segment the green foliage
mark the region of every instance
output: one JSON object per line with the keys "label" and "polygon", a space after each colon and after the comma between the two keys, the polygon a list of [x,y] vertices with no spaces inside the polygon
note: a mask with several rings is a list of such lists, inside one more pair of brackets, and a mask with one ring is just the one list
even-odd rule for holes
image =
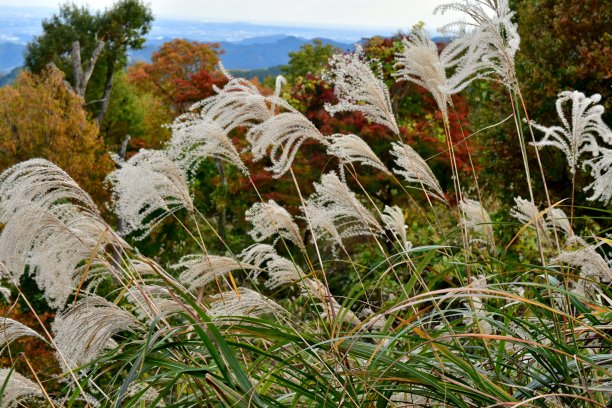
{"label": "green foliage", "polygon": [[[595,93],[601,94],[605,109],[604,118],[609,121],[612,104],[612,95],[609,68],[612,63],[612,37],[606,28],[610,25],[610,6],[601,1],[544,1],[518,0],[510,4],[515,8],[521,42],[516,63],[521,92],[528,110],[529,118],[545,126],[556,124],[558,120],[555,104],[558,93],[565,90],[579,90],[589,96]],[[510,120],[501,125],[482,131],[479,137],[483,144],[483,155],[480,161],[483,167],[482,182],[489,186],[508,185],[508,189],[499,190],[505,200],[526,189],[526,177],[514,177],[510,181],[507,174],[522,174],[524,170],[521,156],[514,153],[518,144],[514,122]],[[496,124],[512,115],[513,111],[507,90],[502,86],[490,83],[475,83],[469,91],[471,102],[470,120],[476,128],[480,129]],[[561,153],[555,149],[541,149],[540,154],[543,166],[546,171],[546,180],[553,203],[571,196],[571,184],[566,182],[569,174]],[[544,189],[533,148],[528,147],[532,180],[535,185],[536,201],[545,202]],[[588,174],[578,174],[576,182],[576,198],[578,203],[585,203],[586,194],[582,193],[582,188],[588,184]],[[526,144],[532,141],[528,127],[523,123]],[[534,130],[535,140],[542,136]]]}
{"label": "green foliage", "polygon": [[51,62],[65,73],[68,81],[75,86],[75,76],[71,54],[73,41],[78,41],[80,45],[82,65],[87,66],[99,41],[104,41],[104,47],[96,65],[87,87],[86,102],[98,101],[87,106],[93,112],[105,112],[104,101],[100,105],[100,100],[109,98],[113,76],[116,70],[121,69],[127,64],[127,49],[142,49],[145,40],[144,36],[149,32],[153,19],[151,8],[139,0],[120,0],[103,12],[92,12],[87,6],[79,6],[73,3],[65,3],[60,6],[59,13],[42,22],[43,33],[28,44],[25,56],[25,67],[36,74]]}
{"label": "green foliage", "polygon": [[319,76],[322,69],[326,67],[328,59],[333,55],[342,51],[330,44],[324,45],[321,39],[313,39],[312,44],[306,43],[297,51],[289,53],[290,60],[287,65],[281,67],[281,73],[286,76],[289,81],[293,82],[299,77],[304,77],[308,74]]}
{"label": "green foliage", "polygon": [[169,137],[169,130],[162,126],[170,123],[172,118],[159,97],[150,93],[143,92],[129,81],[125,72],[120,71],[114,78],[113,87],[113,96],[110,103],[108,112],[100,129],[109,148],[113,151],[119,151],[120,146],[127,134],[131,139],[130,145],[137,149],[142,147],[153,148],[159,148]]}

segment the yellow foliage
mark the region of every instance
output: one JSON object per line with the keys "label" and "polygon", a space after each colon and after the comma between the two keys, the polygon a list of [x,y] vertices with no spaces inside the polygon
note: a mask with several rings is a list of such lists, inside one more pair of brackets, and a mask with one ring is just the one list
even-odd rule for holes
{"label": "yellow foliage", "polygon": [[71,176],[100,203],[106,198],[102,183],[105,176],[113,167],[95,122],[89,119],[83,107],[83,99],[74,93],[65,81],[62,73],[57,68],[49,67],[39,75],[22,71],[14,86],[0,87],[0,171],[27,159],[38,157],[46,158],[65,170]]}

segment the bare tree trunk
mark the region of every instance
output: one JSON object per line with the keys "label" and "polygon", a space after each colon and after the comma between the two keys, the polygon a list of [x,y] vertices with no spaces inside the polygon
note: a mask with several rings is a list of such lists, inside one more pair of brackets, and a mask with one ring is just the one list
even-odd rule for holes
{"label": "bare tree trunk", "polygon": [[81,57],[81,50],[79,41],[74,41],[72,44],[71,58],[72,62],[75,80],[74,89],[78,95],[84,97],[86,89],[96,63],[103,49],[105,42],[99,39],[84,71],[83,69]]}
{"label": "bare tree trunk", "polygon": [[113,82],[114,75],[115,71],[114,64],[111,62],[108,66],[107,75],[101,107],[97,117],[97,122],[99,127],[101,127],[103,121],[105,116],[108,109]]}

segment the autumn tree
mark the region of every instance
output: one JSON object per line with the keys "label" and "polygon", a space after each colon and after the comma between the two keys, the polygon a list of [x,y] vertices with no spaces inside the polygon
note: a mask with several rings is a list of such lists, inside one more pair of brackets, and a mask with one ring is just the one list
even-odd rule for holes
{"label": "autumn tree", "polygon": [[33,158],[40,157],[50,160],[65,170],[99,202],[103,201],[105,196],[102,184],[104,177],[112,169],[112,163],[108,155],[103,141],[99,136],[97,125],[89,120],[83,106],[83,99],[66,86],[63,74],[56,68],[51,67],[41,71],[39,75],[22,71],[14,86],[0,87],[0,171],[16,163]]}
{"label": "autumn tree", "polygon": [[139,49],[143,47],[145,40],[144,36],[149,32],[153,18],[151,9],[140,0],[119,0],[110,8],[102,12],[92,12],[89,8],[70,3],[61,4],[59,13],[42,21],[43,33],[37,37],[28,45],[25,57],[25,66],[32,72],[40,72],[48,63],[53,63],[63,71],[78,95],[84,96],[91,110],[97,114],[98,123],[102,123],[110,101],[114,73],[126,66],[128,49]]}
{"label": "autumn tree", "polygon": [[226,82],[226,78],[216,67],[219,62],[219,44],[176,39],[163,44],[153,55],[151,63],[138,62],[128,69],[130,80],[141,89],[162,97],[167,105],[177,113],[183,112],[192,104],[213,94],[213,85],[221,86]]}

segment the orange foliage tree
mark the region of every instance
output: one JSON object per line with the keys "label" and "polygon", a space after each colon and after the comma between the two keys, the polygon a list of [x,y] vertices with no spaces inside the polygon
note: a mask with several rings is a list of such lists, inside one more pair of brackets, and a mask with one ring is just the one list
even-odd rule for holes
{"label": "orange foliage tree", "polygon": [[105,145],[99,134],[97,125],[88,118],[83,106],[83,99],[75,94],[65,83],[63,74],[57,68],[48,68],[39,75],[26,72],[21,73],[14,86],[0,88],[0,171],[18,162],[37,157],[46,158],[61,167],[100,202],[104,200],[105,195],[102,183],[105,176],[112,167],[112,163],[106,151]]}
{"label": "orange foliage tree", "polygon": [[205,43],[180,39],[176,39],[163,44],[160,49],[153,54],[151,63],[139,62],[129,68],[128,74],[131,82],[135,84],[141,89],[162,97],[167,105],[177,113],[182,113],[192,104],[213,94],[213,85],[222,85],[227,81],[222,73],[216,69],[221,51],[217,43]]}

